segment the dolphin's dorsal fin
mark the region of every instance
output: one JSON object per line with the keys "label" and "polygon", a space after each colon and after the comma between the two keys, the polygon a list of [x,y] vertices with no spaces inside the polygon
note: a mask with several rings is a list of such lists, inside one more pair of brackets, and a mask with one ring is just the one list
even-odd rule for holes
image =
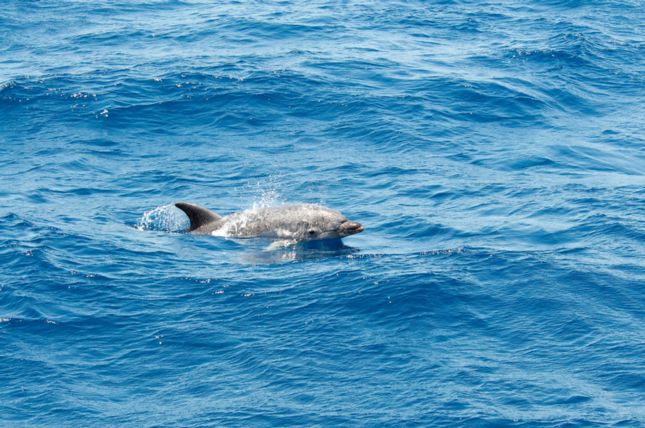
{"label": "dolphin's dorsal fin", "polygon": [[175,204],[176,207],[180,209],[189,217],[190,221],[190,227],[189,231],[193,231],[199,228],[204,225],[214,222],[218,221],[222,218],[215,213],[205,208],[192,204],[180,202]]}

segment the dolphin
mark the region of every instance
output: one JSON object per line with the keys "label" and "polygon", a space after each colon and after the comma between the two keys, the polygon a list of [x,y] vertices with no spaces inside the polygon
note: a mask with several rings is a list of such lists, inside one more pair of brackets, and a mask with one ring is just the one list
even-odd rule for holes
{"label": "dolphin", "polygon": [[179,202],[174,205],[184,212],[190,220],[189,233],[196,234],[223,236],[244,238],[261,237],[275,239],[279,239],[284,246],[303,241],[338,239],[364,231],[364,227],[359,223],[349,220],[339,212],[323,206],[312,204],[306,204],[286,205],[253,209],[231,214],[223,217],[203,207],[194,204]]}

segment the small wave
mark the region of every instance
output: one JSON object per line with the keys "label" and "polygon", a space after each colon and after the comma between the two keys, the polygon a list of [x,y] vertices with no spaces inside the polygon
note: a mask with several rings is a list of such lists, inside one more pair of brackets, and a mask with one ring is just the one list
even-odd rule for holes
{"label": "small wave", "polygon": [[15,80],[10,80],[7,80],[0,82],[0,93],[1,93],[6,90],[12,89],[16,85]]}
{"label": "small wave", "polygon": [[173,204],[160,206],[145,212],[137,223],[135,228],[141,231],[149,230],[171,232],[179,232],[185,230],[189,227],[188,220]]}

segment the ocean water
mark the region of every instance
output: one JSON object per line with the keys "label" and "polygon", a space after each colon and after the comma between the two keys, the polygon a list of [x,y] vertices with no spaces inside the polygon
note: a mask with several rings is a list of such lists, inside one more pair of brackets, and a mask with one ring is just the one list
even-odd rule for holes
{"label": "ocean water", "polygon": [[[645,6],[641,0],[328,2],[86,1],[4,1],[0,13],[0,426],[641,426],[645,425]],[[186,235],[187,218],[171,204],[178,201],[196,202],[224,215],[256,206],[321,202],[364,224],[365,232],[345,239],[343,247],[266,251],[266,242]]]}

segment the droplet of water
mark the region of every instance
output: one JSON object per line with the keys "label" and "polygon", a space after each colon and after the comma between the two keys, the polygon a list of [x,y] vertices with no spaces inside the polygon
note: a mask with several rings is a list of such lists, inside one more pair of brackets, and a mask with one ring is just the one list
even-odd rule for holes
{"label": "droplet of water", "polygon": [[282,178],[280,175],[271,175],[264,180],[256,182],[253,189],[251,189],[254,194],[253,200],[251,204],[251,210],[256,210],[262,208],[284,204],[284,200],[279,190],[281,186]]}

